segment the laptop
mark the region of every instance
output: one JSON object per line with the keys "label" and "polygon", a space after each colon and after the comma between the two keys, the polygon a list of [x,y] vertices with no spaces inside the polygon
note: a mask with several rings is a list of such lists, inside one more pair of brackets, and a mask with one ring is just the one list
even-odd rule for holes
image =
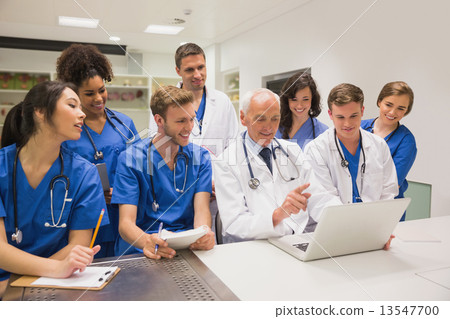
{"label": "laptop", "polygon": [[301,234],[289,235],[277,238],[269,238],[268,241],[279,248],[299,259],[303,261],[308,261],[363,252],[382,249],[390,237],[401,217],[410,203],[411,198],[403,198],[399,199],[347,204],[327,207],[323,210],[320,220],[314,232]]}

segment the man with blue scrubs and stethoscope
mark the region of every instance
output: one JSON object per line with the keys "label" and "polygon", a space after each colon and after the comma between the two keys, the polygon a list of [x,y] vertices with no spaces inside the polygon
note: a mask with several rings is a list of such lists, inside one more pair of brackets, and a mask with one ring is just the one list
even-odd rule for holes
{"label": "man with blue scrubs and stethoscope", "polygon": [[305,152],[309,161],[313,167],[322,185],[328,190],[339,195],[343,203],[367,202],[381,200],[393,199],[398,193],[396,170],[387,144],[383,139],[360,128],[361,120],[364,109],[364,96],[361,89],[351,84],[343,83],[332,89],[328,98],[329,115],[334,124],[334,128],[329,129],[306,146]]}
{"label": "man with blue scrubs and stethoscope", "polygon": [[259,89],[246,93],[242,99],[242,108],[240,112],[241,123],[248,129],[224,151],[222,160],[213,162],[216,181],[216,193],[223,230],[223,243],[277,237],[297,233],[313,231],[324,208],[330,205],[341,205],[339,197],[326,191],[320,184],[312,168],[307,162],[299,145],[285,140],[279,140],[275,138],[280,120],[279,96],[267,89]]}
{"label": "man with blue scrubs and stethoscope", "polygon": [[[100,246],[89,248],[92,236],[92,230],[96,225],[101,212],[106,206],[97,170],[93,165],[78,155],[60,146],[63,141],[79,139],[82,129],[82,125],[85,115],[81,109],[75,86],[67,83],[46,81],[36,85],[27,94],[23,101],[9,111],[2,134],[2,147],[0,156],[0,299],[8,280],[10,273],[61,278],[69,277],[76,270],[84,270],[91,262],[95,254],[100,250]],[[109,223],[106,215],[102,220],[103,224]]]}
{"label": "man with blue scrubs and stethoscope", "polygon": [[150,105],[158,128],[156,135],[138,142],[124,152],[119,156],[112,203],[119,204],[120,217],[119,222],[120,237],[116,247],[116,255],[142,252],[149,258],[158,259],[162,257],[171,258],[177,253],[157,234],[162,223],[165,230],[176,232],[201,227],[207,227],[208,232],[189,247],[193,249],[210,249],[214,247],[215,236],[211,229],[211,216],[209,208],[209,202],[212,189],[211,177],[212,173],[210,156],[207,150],[188,141],[194,124],[193,96],[191,92],[171,86],[166,86],[157,90],[152,97]]}

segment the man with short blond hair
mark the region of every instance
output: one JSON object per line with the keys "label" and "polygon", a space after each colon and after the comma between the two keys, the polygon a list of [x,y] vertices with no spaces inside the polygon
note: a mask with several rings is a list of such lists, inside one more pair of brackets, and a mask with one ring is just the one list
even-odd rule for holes
{"label": "man with short blond hair", "polygon": [[119,204],[119,229],[120,237],[116,245],[116,255],[143,252],[147,257],[157,259],[162,257],[171,258],[177,253],[158,235],[159,226],[162,222],[165,230],[176,232],[206,226],[207,233],[191,245],[191,249],[212,249],[216,238],[211,230],[211,216],[209,208],[212,172],[210,158],[208,151],[189,142],[189,137],[194,124],[193,96],[191,92],[168,85],[157,90],[152,97],[151,106],[158,129],[156,135],[138,142],[130,147],[119,156],[112,203]]}

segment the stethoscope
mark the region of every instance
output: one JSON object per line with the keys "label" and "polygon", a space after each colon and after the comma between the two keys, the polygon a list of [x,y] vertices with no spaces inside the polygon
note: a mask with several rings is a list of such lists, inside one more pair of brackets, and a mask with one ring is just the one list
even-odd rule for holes
{"label": "stethoscope", "polygon": [[[105,107],[105,110],[106,118],[108,122],[126,141],[126,143],[132,143],[135,139],[135,135],[131,129],[121,120],[116,116],[114,112]],[[103,160],[104,156],[102,152],[98,150],[90,133],[85,124],[83,124],[84,130],[85,130],[90,141],[93,147],[95,152],[94,155],[94,159],[97,160]],[[122,133],[118,128],[112,121],[112,119],[114,119],[120,124],[123,126],[131,133],[132,137],[130,138],[129,138]]]}
{"label": "stethoscope", "polygon": [[[388,142],[397,131],[400,125],[399,121],[398,123],[397,121],[397,126],[396,128],[385,141]],[[373,134],[373,132],[374,124],[377,119],[378,119],[378,117],[374,119],[368,128],[369,130],[370,128]]]}
{"label": "stethoscope", "polygon": [[[188,170],[189,157],[183,152],[183,147],[180,145],[180,149],[175,156],[174,160],[173,179],[173,183],[175,191],[179,193],[184,193],[186,185]],[[149,145],[148,150],[148,164],[150,176],[150,180],[151,184],[153,200],[152,205],[152,209],[155,213],[159,209],[159,205],[157,201],[156,193],[153,180],[152,164],[151,159],[151,147],[153,142],[153,138],[152,138]],[[177,188],[176,183],[176,168],[179,156],[183,157],[185,161],[185,173],[183,185],[182,189]]]}
{"label": "stethoscope", "polygon": [[194,127],[191,132],[192,135],[198,137],[196,136],[200,136],[202,133],[203,119],[199,120],[196,118],[194,118]]}
{"label": "stethoscope", "polygon": [[[70,182],[69,178],[64,174],[64,163],[62,155],[60,151],[59,156],[61,163],[61,170],[59,175],[53,177],[50,183],[51,212],[52,224],[47,222],[43,225],[46,227],[59,228],[63,228],[67,227],[66,223],[60,224],[66,202],[72,200],[67,198]],[[16,176],[18,155],[21,149],[22,148],[18,148],[16,152],[14,161],[13,170],[13,194],[14,216],[15,233],[12,234],[12,241],[16,241],[17,245],[21,243],[23,238],[23,232],[19,229],[18,224],[17,199],[16,180]],[[57,182],[62,182],[65,186],[65,193],[64,200],[60,214],[57,222],[55,223],[54,213],[53,208],[53,190]]]}
{"label": "stethoscope", "polygon": [[310,117],[310,120],[312,125],[313,139],[317,138],[316,137],[315,129],[315,125],[312,117]]}
{"label": "stethoscope", "polygon": [[[339,147],[338,146],[337,138],[336,129],[334,131],[334,135],[336,147],[339,153],[341,160],[341,166],[344,168],[348,168],[349,164],[349,163],[345,158],[341,152]],[[361,149],[363,156],[363,163],[361,167],[361,171],[363,175],[365,172],[366,162],[366,158],[364,149],[363,144],[361,131],[360,134],[360,139]]]}
{"label": "stethoscope", "polygon": [[[366,164],[366,158],[363,143],[361,131],[360,132],[360,139],[361,149],[363,156],[363,163],[361,166],[361,191],[363,188],[363,181],[365,172]],[[345,158],[341,152],[337,142],[336,129],[334,129],[334,135],[336,147],[339,153],[341,160],[341,166],[346,169],[348,169],[349,163]],[[359,197],[356,198],[361,200],[361,199],[360,195]]]}
{"label": "stethoscope", "polygon": [[[280,175],[284,181],[289,182],[299,178],[300,174],[298,168],[289,156],[287,152],[281,145],[277,138],[272,139],[277,143],[277,146],[274,148],[272,144],[272,152],[275,164]],[[293,177],[285,178],[281,172],[277,159],[275,152],[278,149],[288,158],[290,163],[295,167],[297,173],[297,177]],[[244,132],[243,137],[243,146],[245,158],[247,162],[249,172],[251,177],[248,184],[251,189],[257,189],[260,185],[260,180],[254,176],[254,175],[248,156],[247,148],[245,142],[246,132]]]}

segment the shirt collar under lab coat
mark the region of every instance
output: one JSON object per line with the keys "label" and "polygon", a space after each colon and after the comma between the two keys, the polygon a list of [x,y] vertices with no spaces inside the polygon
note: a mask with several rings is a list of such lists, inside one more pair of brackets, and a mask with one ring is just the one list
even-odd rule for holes
{"label": "shirt collar under lab coat", "polygon": [[[245,143],[247,147],[253,154],[258,155],[259,155],[259,153],[262,149],[263,147],[255,142],[249,135],[247,130],[241,134],[243,137],[245,132]],[[273,141],[271,141],[269,145],[265,146],[272,150],[272,145]]]}

